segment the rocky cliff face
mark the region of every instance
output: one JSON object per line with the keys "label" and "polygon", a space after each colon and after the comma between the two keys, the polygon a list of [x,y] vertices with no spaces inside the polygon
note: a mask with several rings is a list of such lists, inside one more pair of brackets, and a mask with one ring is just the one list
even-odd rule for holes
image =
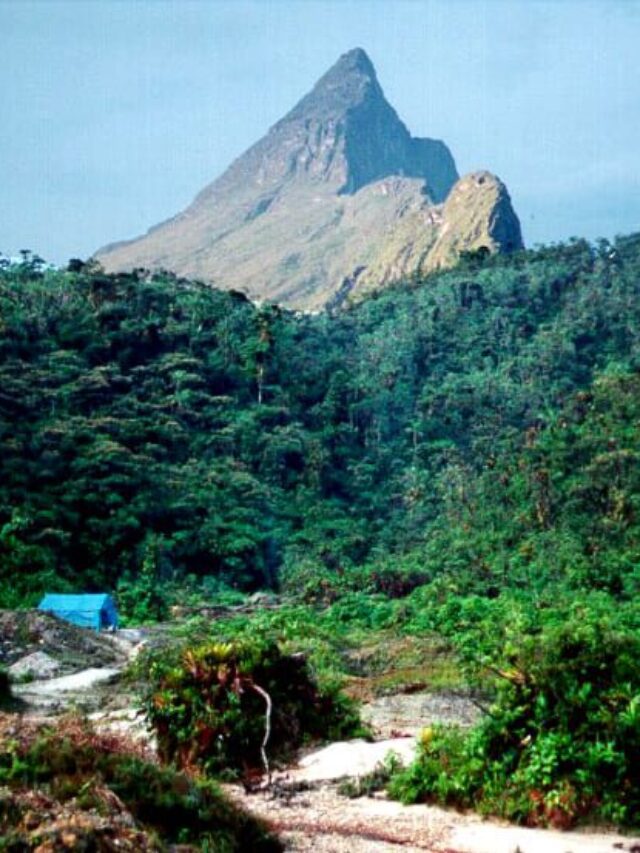
{"label": "rocky cliff face", "polygon": [[196,203],[253,185],[263,190],[270,188],[283,189],[283,183],[292,181],[326,184],[341,194],[353,194],[366,185],[391,175],[420,178],[427,182],[430,196],[435,203],[445,198],[457,176],[453,159],[445,144],[434,139],[413,139],[385,98],[370,60],[363,50],[356,49],[341,57],[306,96],[257,143],[231,165],[225,174],[202,192]]}
{"label": "rocky cliff face", "polygon": [[508,192],[505,186],[497,177],[486,171],[480,171],[469,175],[458,181],[447,198],[442,209],[442,224],[435,242],[423,266],[424,271],[450,266],[462,251],[470,251],[485,248],[492,252],[511,252],[523,247],[519,220],[514,212]]}
{"label": "rocky cliff face", "polygon": [[[185,211],[134,240],[105,247],[96,255],[108,271],[140,267],[169,269],[183,276],[201,278],[221,287],[245,290],[252,298],[275,301],[299,309],[320,309],[339,295],[339,301],[361,280],[369,288],[418,269],[425,270],[455,262],[456,253],[481,239],[492,252],[521,247],[520,229],[503,185],[488,176],[486,187],[471,178],[456,184],[455,202],[448,197],[458,177],[452,155],[440,140],[413,138],[385,98],[370,60],[360,48],[343,55],[306,96],[258,142],[234,162],[222,176],[205,188]],[[489,185],[504,188],[492,196],[497,204],[509,207],[510,215],[488,213]],[[482,221],[495,237],[485,239]],[[465,206],[477,213],[462,215]],[[426,258],[432,250],[436,252],[431,263]]]}
{"label": "rocky cliff face", "polygon": [[521,249],[523,245],[519,221],[512,206],[506,187],[497,177],[486,171],[480,171],[466,176],[457,181],[442,205],[427,205],[401,218],[395,227],[388,233],[377,254],[358,278],[351,295],[357,295],[411,275],[421,275],[454,265],[462,252],[485,249],[492,253],[500,252],[507,253]]}

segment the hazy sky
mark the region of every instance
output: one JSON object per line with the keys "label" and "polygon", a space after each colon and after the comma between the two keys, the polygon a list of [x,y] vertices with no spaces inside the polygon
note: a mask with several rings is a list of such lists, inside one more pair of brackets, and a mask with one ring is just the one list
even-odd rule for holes
{"label": "hazy sky", "polygon": [[573,235],[595,238],[640,229],[640,2],[629,0],[285,0],[189,2],[185,0],[69,0],[0,0],[0,251],[11,254],[29,247],[55,263],[86,256],[107,242],[136,235],[183,208],[197,192],[279,119],[344,51],[360,45],[369,53],[384,91],[412,134],[443,138],[450,147],[461,173],[483,167],[495,172],[508,184],[528,244],[561,240]]}

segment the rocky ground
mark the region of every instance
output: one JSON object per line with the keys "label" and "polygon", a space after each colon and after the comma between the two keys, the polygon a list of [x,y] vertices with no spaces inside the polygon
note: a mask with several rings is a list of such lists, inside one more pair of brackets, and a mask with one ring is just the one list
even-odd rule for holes
{"label": "rocky ground", "polygon": [[[250,795],[237,786],[226,786],[231,799],[267,821],[286,841],[288,850],[321,853],[392,853],[400,850],[445,853],[640,853],[640,840],[593,832],[567,833],[519,828],[425,805],[407,806],[386,799],[383,793],[352,799],[340,794],[340,781],[369,774],[391,750],[405,763],[412,759],[416,734],[424,727],[437,722],[471,725],[481,711],[471,698],[450,691],[421,691],[369,697],[362,714],[374,733],[374,742],[357,741],[332,745],[305,755],[297,764],[276,775],[270,788]],[[52,718],[73,708],[85,711],[98,730],[146,744],[153,750],[153,736],[137,712],[131,690],[121,678],[123,668],[140,647],[141,632],[121,632],[116,636],[85,631],[36,612],[15,614],[0,611],[0,662],[12,668],[15,691],[23,702],[17,720]],[[71,803],[62,814],[45,796],[35,792],[14,795],[0,789],[0,808],[17,809],[26,832],[31,821],[34,837],[56,838],[62,846],[31,847],[35,850],[81,849],[72,845],[90,831],[105,839],[105,849],[143,850],[156,848],[136,830],[135,822],[116,803],[108,801],[102,814],[85,815]],[[114,847],[108,846],[115,837],[123,841]]]}
{"label": "rocky ground", "polygon": [[0,664],[7,667],[12,680],[12,692],[17,701],[15,708],[24,718],[49,719],[71,711],[84,713],[98,730],[108,731],[153,745],[153,735],[136,708],[133,687],[121,678],[123,670],[143,645],[144,631],[126,629],[114,634],[89,631],[63,622],[49,615],[33,611],[18,612],[0,611]]}
{"label": "rocky ground", "polygon": [[481,712],[477,703],[470,697],[447,690],[438,692],[424,691],[407,694],[401,693],[376,697],[363,706],[362,713],[363,720],[371,725],[376,738],[416,737],[424,727],[434,722],[467,726],[471,726],[480,718]]}
{"label": "rocky ground", "polygon": [[82,629],[39,611],[14,611],[0,610],[0,666],[5,666],[15,678],[46,678],[74,673],[89,667],[112,667],[124,665],[127,658],[127,649],[114,635]]}
{"label": "rocky ground", "polygon": [[433,853],[640,853],[640,839],[595,832],[566,832],[515,827],[494,821],[484,821],[472,814],[461,814],[426,805],[405,806],[379,795],[351,800],[340,795],[336,783],[325,782],[317,787],[295,791],[288,795],[279,790],[250,795],[228,785],[228,792],[236,801],[263,818],[285,839],[290,850],[321,853],[417,853],[424,850]]}

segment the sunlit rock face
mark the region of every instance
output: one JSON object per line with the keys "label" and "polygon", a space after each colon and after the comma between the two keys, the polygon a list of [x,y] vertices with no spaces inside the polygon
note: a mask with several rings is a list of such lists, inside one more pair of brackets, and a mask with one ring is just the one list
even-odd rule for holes
{"label": "sunlit rock face", "polygon": [[[461,249],[472,248],[479,238],[493,252],[521,247],[520,228],[503,185],[487,173],[487,186],[473,183],[474,175],[459,182],[454,160],[443,141],[413,138],[383,94],[372,63],[364,51],[358,48],[343,55],[299,103],[212,183],[203,189],[186,210],[136,239],[107,246],[96,254],[108,272],[140,268],[169,270],[181,276],[201,279],[223,288],[243,290],[253,299],[274,301],[301,310],[317,310],[410,273],[451,264]],[[494,187],[495,215],[488,211],[489,187]],[[460,204],[469,204],[469,216],[460,215]],[[510,237],[500,236],[506,227]]]}

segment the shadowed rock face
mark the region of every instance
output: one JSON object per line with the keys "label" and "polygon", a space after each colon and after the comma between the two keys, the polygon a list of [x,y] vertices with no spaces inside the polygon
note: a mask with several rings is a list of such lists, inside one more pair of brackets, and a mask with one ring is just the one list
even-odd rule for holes
{"label": "shadowed rock face", "polygon": [[[165,268],[183,276],[203,279],[223,288],[244,289],[251,298],[274,301],[299,309],[320,309],[340,295],[341,300],[351,289],[349,282],[362,279],[369,288],[412,270],[408,260],[416,254],[410,247],[437,243],[434,225],[443,216],[438,206],[447,198],[458,177],[453,159],[446,145],[438,140],[413,138],[385,98],[371,62],[363,50],[355,49],[342,56],[301,101],[198,196],[186,210],[137,239],[104,247],[96,255],[108,271],[145,267],[151,269]],[[446,265],[466,242],[463,235],[443,243],[437,254]],[[394,263],[385,266],[384,244],[391,239]],[[522,243],[519,239],[495,241],[496,251],[511,243],[515,249]],[[398,263],[397,255],[404,249],[405,262]]]}
{"label": "shadowed rock face", "polygon": [[363,50],[355,49],[342,56],[306,96],[257,143],[231,165],[225,174],[202,192],[195,202],[221,195],[251,183],[260,188],[282,188],[283,182],[292,180],[328,184],[336,192],[350,194],[381,178],[394,175],[421,178],[428,182],[430,198],[436,202],[444,199],[457,177],[454,161],[444,143],[429,139],[413,139],[385,98],[370,60]]}

